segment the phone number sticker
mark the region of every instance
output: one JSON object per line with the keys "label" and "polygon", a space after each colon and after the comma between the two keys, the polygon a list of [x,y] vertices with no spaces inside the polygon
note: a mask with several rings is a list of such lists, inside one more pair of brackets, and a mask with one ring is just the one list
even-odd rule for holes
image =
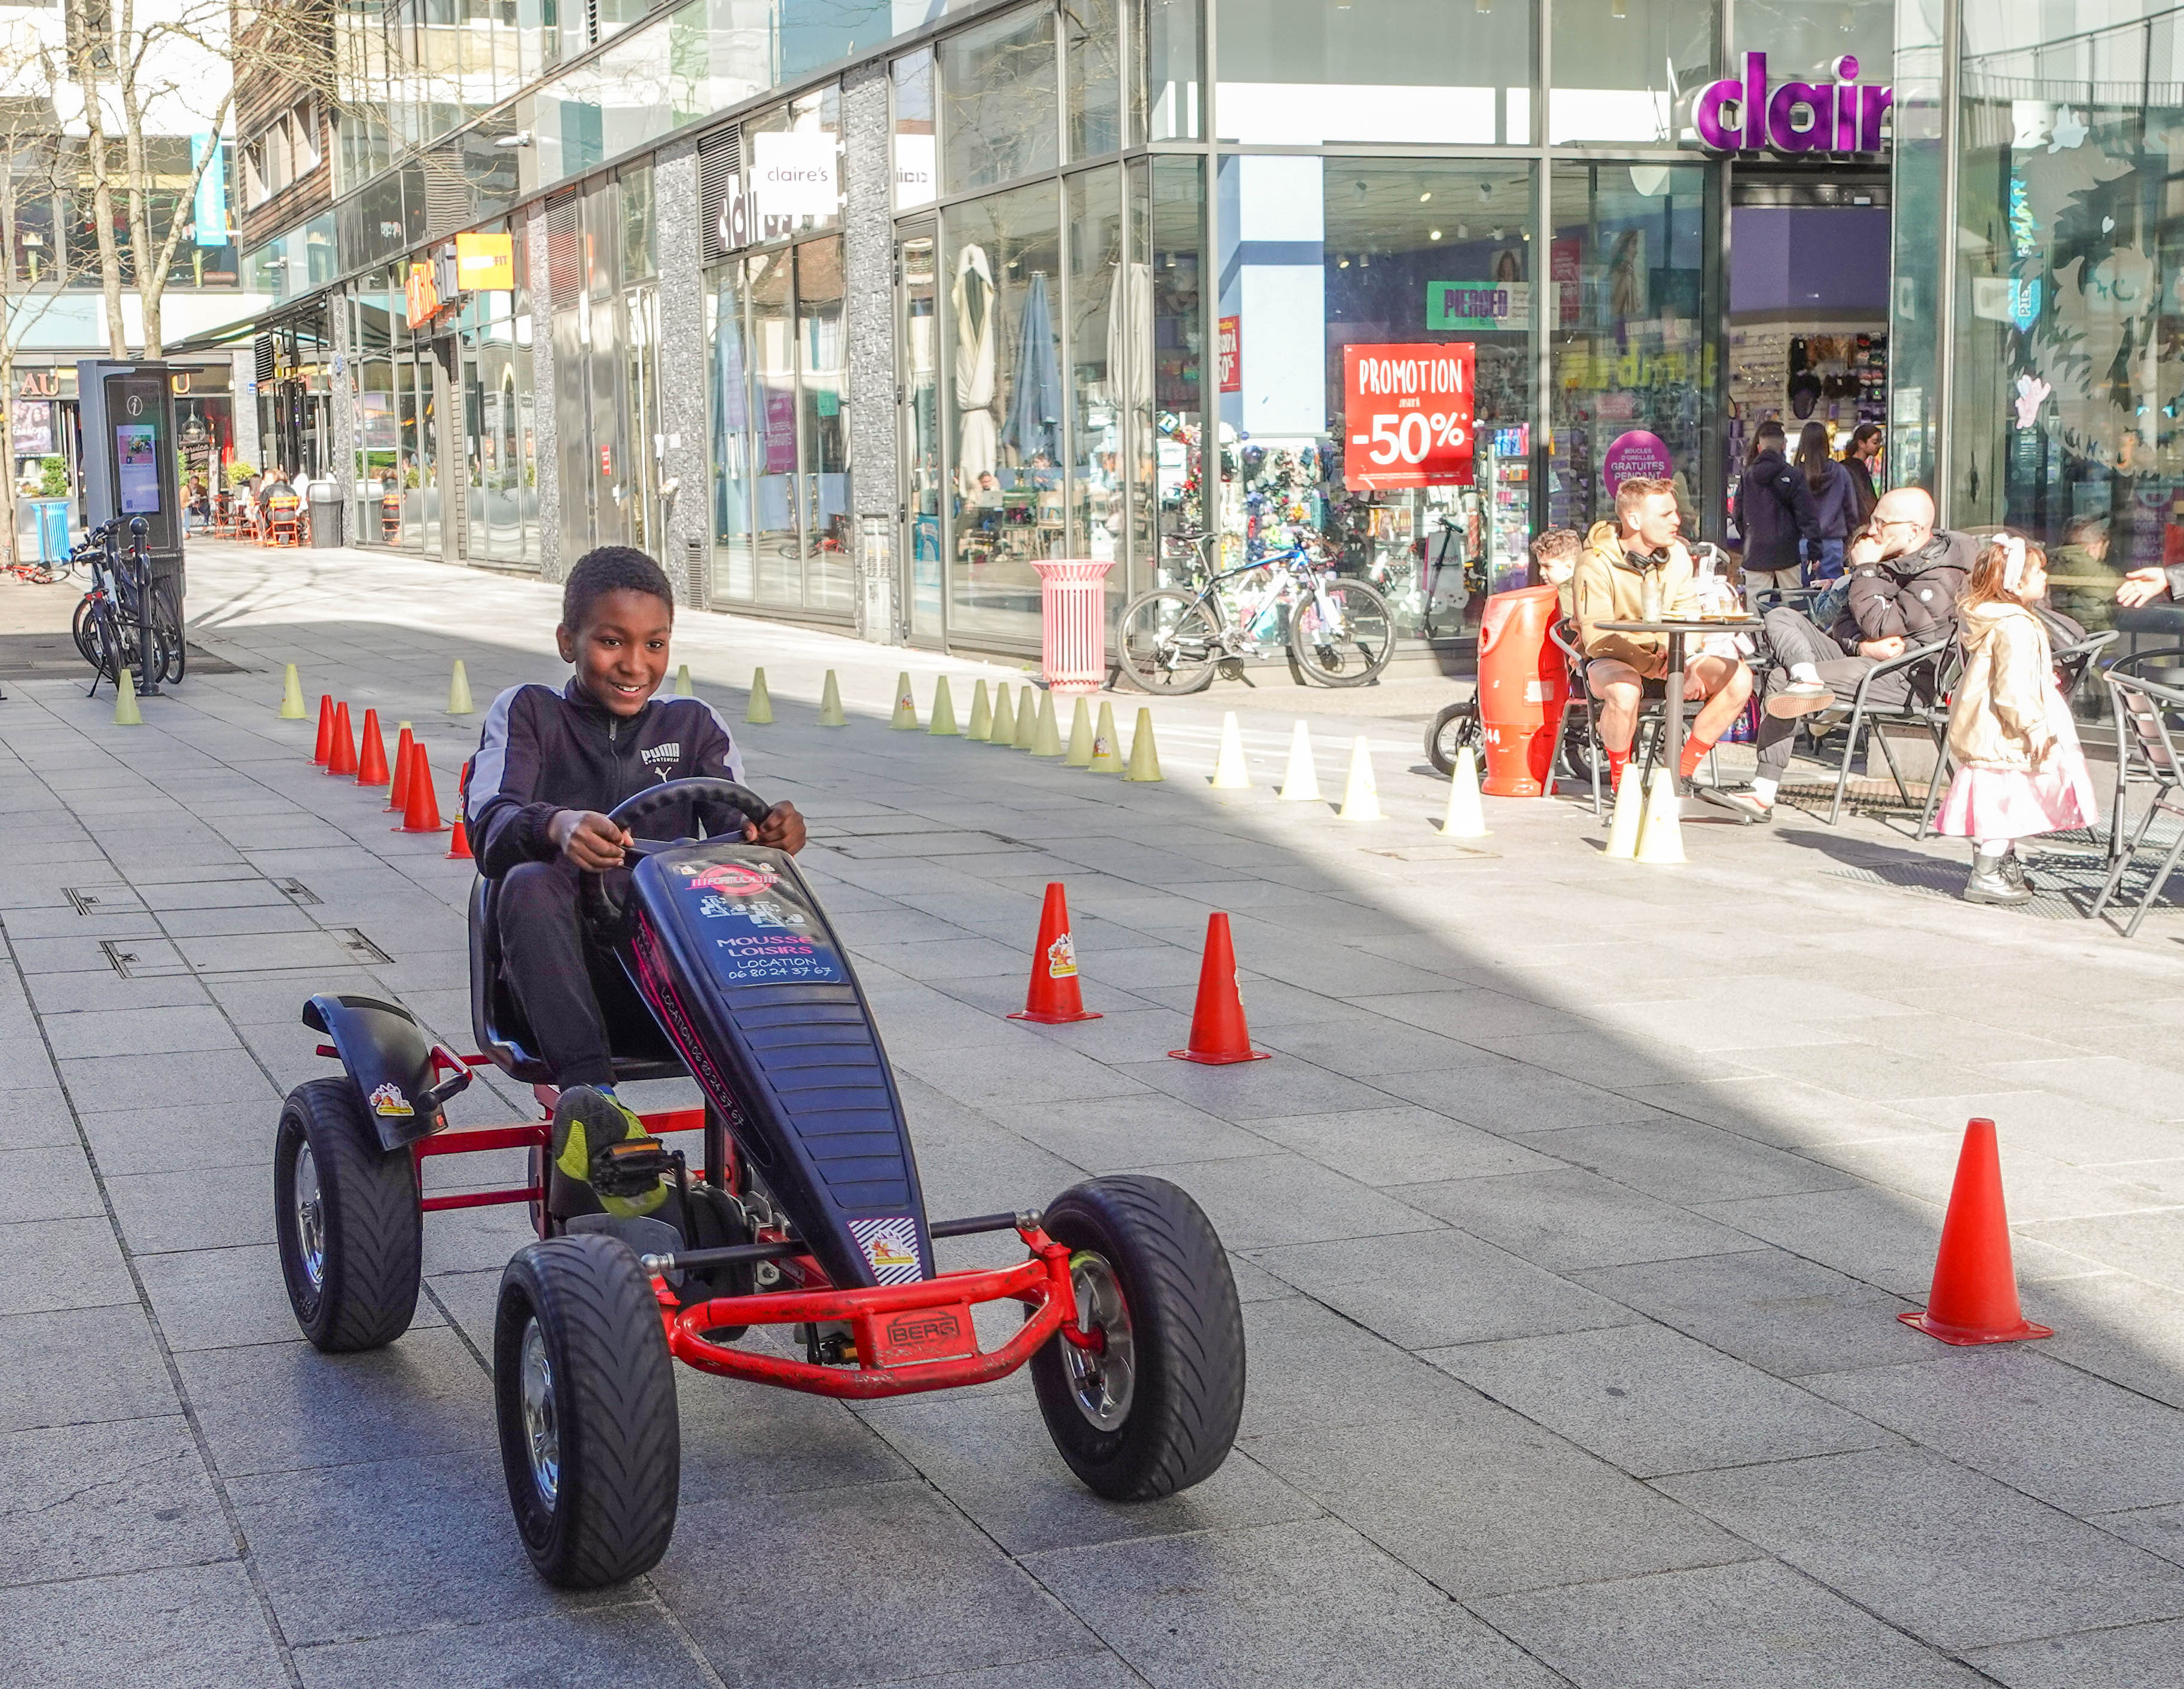
{"label": "phone number sticker", "polygon": [[838,953],[827,939],[802,887],[762,862],[699,859],[677,862],[671,871],[680,884],[685,907],[694,914],[693,933],[707,951],[716,981],[725,986],[788,982],[838,983],[847,977]]}

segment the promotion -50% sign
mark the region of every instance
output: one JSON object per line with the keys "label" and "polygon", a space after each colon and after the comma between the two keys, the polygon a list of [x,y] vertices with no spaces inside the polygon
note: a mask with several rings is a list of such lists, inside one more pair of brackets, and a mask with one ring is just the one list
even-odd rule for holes
{"label": "promotion -50% sign", "polygon": [[1351,346],[1345,347],[1345,484],[1351,491],[1371,491],[1469,484],[1474,481],[1474,402],[1475,347],[1469,342]]}

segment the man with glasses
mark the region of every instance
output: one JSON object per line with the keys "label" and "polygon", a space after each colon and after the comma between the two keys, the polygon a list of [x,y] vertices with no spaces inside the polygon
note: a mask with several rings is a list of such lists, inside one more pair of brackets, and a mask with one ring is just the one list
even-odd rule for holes
{"label": "man with glasses", "polygon": [[[1915,647],[1947,637],[1954,630],[1957,603],[1978,547],[1970,536],[1934,529],[1934,502],[1922,489],[1902,487],[1882,496],[1866,529],[1852,540],[1848,557],[1847,600],[1826,628],[1793,608],[1769,611],[1763,624],[1779,664],[1769,677],[1762,722],[1754,738],[1758,760],[1751,797],[1767,817],[1791,755],[1798,717],[1819,710],[1848,711],[1869,670]],[[1869,708],[1900,710],[1931,677],[1926,664],[1876,676],[1866,691]]]}

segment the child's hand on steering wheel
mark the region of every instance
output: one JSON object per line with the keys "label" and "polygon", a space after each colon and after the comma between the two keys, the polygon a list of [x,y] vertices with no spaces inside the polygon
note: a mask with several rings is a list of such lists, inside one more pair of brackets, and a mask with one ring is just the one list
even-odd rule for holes
{"label": "child's hand on steering wheel", "polygon": [[629,833],[600,812],[564,809],[554,814],[548,825],[549,837],[560,853],[578,870],[599,872],[623,865],[625,847],[632,842]]}
{"label": "child's hand on steering wheel", "polygon": [[806,823],[791,803],[783,802],[772,807],[762,823],[744,825],[745,841],[778,848],[793,855],[801,851],[806,842]]}

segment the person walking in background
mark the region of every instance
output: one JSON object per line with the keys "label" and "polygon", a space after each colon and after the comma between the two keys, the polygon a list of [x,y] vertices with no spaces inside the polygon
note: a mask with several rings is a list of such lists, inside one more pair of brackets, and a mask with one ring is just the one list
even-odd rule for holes
{"label": "person walking in background", "polygon": [[1811,489],[1805,477],[1791,467],[1786,458],[1786,436],[1780,423],[1772,419],[1761,423],[1754,436],[1752,453],[1740,479],[1734,502],[1734,513],[1743,544],[1741,564],[1746,582],[1757,587],[1776,589],[1797,582],[1800,539],[1818,533]]}
{"label": "person walking in background", "polygon": [[1854,429],[1841,463],[1851,481],[1853,499],[1852,531],[1862,526],[1869,519],[1880,495],[1874,469],[1880,452],[1884,433],[1879,423],[1862,423]]}
{"label": "person walking in background", "polygon": [[2032,608],[2047,592],[2046,553],[2018,534],[2007,530],[1992,537],[1975,561],[1958,607],[1958,636],[1966,661],[1952,699],[1947,745],[1958,769],[1936,818],[1939,834],[1972,839],[1975,855],[1963,897],[1970,902],[2012,906],[2028,903],[2033,895],[2014,849],[2020,838],[2096,825],[2099,806],[2067,704],[2055,680],[2048,628]]}
{"label": "person walking in background", "polygon": [[1832,455],[1830,431],[1827,424],[1814,419],[1803,425],[1796,458],[1814,504],[1814,531],[1802,537],[1799,545],[1806,585],[1837,578],[1843,571],[1846,544],[1851,531],[1860,525],[1855,513],[1855,491],[1848,472]]}

